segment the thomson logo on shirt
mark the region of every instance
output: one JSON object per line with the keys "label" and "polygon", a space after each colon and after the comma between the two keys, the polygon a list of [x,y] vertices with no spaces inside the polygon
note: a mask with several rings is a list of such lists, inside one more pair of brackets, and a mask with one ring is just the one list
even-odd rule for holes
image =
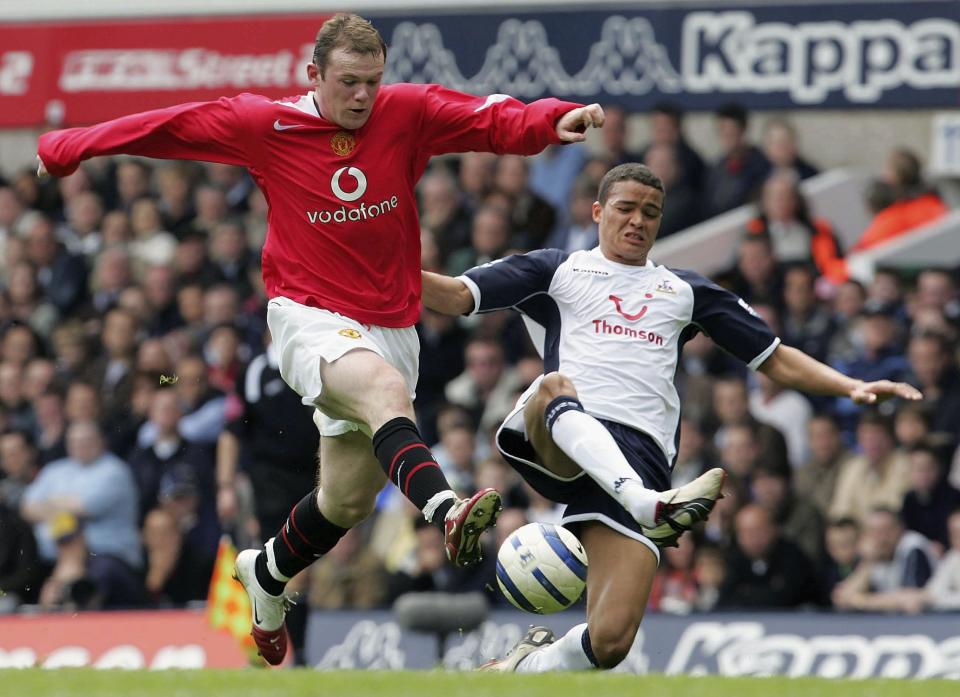
{"label": "thomson logo on shirt", "polygon": [[655,332],[651,332],[646,330],[638,329],[602,319],[591,320],[594,328],[594,334],[621,336],[634,339],[657,346],[664,346],[665,340],[663,336]]}

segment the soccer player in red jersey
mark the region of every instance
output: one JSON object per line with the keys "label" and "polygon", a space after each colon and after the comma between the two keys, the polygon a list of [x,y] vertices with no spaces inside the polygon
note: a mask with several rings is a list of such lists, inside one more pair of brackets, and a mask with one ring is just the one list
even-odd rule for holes
{"label": "soccer player in red jersey", "polygon": [[582,141],[585,128],[603,126],[602,108],[546,99],[526,105],[505,95],[471,96],[436,85],[381,84],[387,48],[372,24],[356,15],[341,14],[323,23],[307,74],[314,89],[306,95],[277,101],[249,94],[135,114],[91,127],[54,131],[39,138],[39,174],[68,175],[86,158],[120,153],[171,159],[198,159],[247,167],[269,201],[269,231],[263,250],[263,274],[268,297],[268,319],[283,379],[315,410],[314,419],[321,433],[319,486],[294,507],[284,527],[259,550],[246,550],[237,557],[237,575],[251,597],[255,640],[266,661],[279,665],[286,652],[284,583],[332,548],[346,531],[369,516],[386,479],[392,481],[430,520],[445,530],[447,555],[459,566],[480,559],[479,534],[494,524],[501,505],[499,494],[488,488],[463,501],[456,497],[416,428],[412,403],[418,370],[418,341],[413,326],[420,313],[419,227],[414,188],[433,154],[473,151],[533,155],[551,144]]}

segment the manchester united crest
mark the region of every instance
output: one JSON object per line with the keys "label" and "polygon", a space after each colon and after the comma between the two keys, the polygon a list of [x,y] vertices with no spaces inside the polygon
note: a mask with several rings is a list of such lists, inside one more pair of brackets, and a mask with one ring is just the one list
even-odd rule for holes
{"label": "manchester united crest", "polygon": [[349,155],[355,147],[356,143],[353,135],[344,131],[339,131],[331,137],[331,147],[335,154],[342,157]]}

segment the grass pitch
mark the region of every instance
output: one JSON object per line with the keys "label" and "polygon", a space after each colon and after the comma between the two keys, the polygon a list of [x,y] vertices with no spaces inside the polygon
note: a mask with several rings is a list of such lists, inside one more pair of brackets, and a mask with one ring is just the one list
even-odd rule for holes
{"label": "grass pitch", "polygon": [[816,679],[687,677],[683,676],[644,676],[589,673],[529,675],[494,675],[471,673],[413,672],[318,672],[306,670],[265,670],[105,671],[89,669],[29,670],[0,670],[0,694],[30,697],[240,697],[480,697],[641,697],[888,697],[936,697],[960,694],[960,683],[949,681],[866,680],[858,681]]}

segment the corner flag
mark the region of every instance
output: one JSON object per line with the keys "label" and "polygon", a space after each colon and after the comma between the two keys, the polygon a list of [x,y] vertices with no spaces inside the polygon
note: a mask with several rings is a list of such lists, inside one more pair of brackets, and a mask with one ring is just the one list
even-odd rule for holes
{"label": "corner flag", "polygon": [[252,657],[256,655],[256,649],[251,633],[252,624],[249,598],[243,588],[233,577],[237,551],[228,537],[224,536],[220,541],[208,593],[207,606],[207,618],[211,626],[216,629],[224,629],[234,636],[248,654]]}

